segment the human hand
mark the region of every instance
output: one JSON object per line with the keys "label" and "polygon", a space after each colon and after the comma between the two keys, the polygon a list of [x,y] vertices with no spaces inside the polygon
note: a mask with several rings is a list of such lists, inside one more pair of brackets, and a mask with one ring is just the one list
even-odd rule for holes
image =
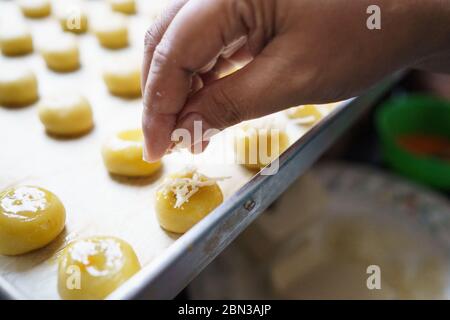
{"label": "human hand", "polygon": [[[292,106],[309,103],[323,103],[345,99],[359,94],[393,71],[403,68],[436,61],[433,57],[437,53],[450,57],[448,45],[450,34],[448,25],[450,6],[448,0],[362,0],[358,1],[344,0],[331,1],[321,0],[174,0],[160,18],[148,31],[146,37],[142,84],[144,100],[143,125],[146,151],[144,157],[150,161],[158,160],[172,147],[171,134],[177,128],[185,128],[193,134],[194,121],[202,121],[203,131],[211,128],[222,129],[242,121],[266,115]],[[381,8],[382,18],[381,30],[369,30],[366,25],[368,5],[376,4]],[[219,75],[232,69],[234,64],[247,64],[241,70],[219,80]],[[206,141],[192,141],[194,145],[206,146]]]}

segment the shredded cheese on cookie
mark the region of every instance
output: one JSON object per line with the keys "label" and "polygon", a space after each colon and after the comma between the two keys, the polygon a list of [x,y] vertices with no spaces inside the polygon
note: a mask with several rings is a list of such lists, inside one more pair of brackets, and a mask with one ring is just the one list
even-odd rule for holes
{"label": "shredded cheese on cookie", "polygon": [[230,178],[228,177],[217,177],[211,178],[204,175],[200,173],[194,168],[189,168],[180,174],[180,176],[191,175],[193,177],[170,177],[165,180],[158,189],[165,196],[172,192],[175,196],[176,200],[174,208],[180,208],[184,203],[188,202],[191,197],[202,187],[211,186],[218,182]]}

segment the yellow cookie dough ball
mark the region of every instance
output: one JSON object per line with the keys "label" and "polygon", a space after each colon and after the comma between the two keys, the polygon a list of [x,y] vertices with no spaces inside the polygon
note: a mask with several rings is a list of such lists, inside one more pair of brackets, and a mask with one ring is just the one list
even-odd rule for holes
{"label": "yellow cookie dough ball", "polygon": [[97,300],[106,298],[106,297],[140,270],[140,263],[133,249],[129,244],[122,240],[114,237],[93,237],[75,241],[67,246],[63,251],[59,259],[58,276],[58,291],[62,299],[71,300]]}
{"label": "yellow cookie dough ball", "polygon": [[143,160],[143,147],[144,139],[142,130],[138,129],[119,132],[115,135],[106,141],[102,149],[102,154],[105,166],[110,173],[122,176],[133,177],[141,177],[150,176],[160,169],[161,165],[162,165],[160,161],[152,163],[149,163]]}
{"label": "yellow cookie dough ball", "polygon": [[64,228],[65,220],[65,211],[64,207],[58,198],[52,193],[42,188],[31,186],[23,186],[8,189],[0,193],[0,254],[7,255],[19,255],[45,246],[55,239],[61,232]]}
{"label": "yellow cookie dough ball", "polygon": [[85,33],[88,29],[88,18],[84,10],[80,7],[73,6],[73,7],[67,9],[63,11],[59,14],[59,19],[62,29],[67,32],[71,32],[77,34]]}
{"label": "yellow cookie dough ball", "polygon": [[128,46],[128,28],[126,20],[122,15],[118,14],[109,14],[98,20],[95,24],[93,29],[96,36],[101,46],[110,49],[118,49],[123,48]]}
{"label": "yellow cookie dough ball", "polygon": [[38,111],[39,117],[47,132],[54,135],[63,136],[77,136],[86,133],[92,129],[93,125],[93,117],[91,107],[87,99],[80,95],[69,93],[60,93],[43,99],[38,105]]}
{"label": "yellow cookie dough ball", "polygon": [[50,40],[42,47],[42,55],[45,61],[48,68],[54,71],[59,72],[69,72],[77,70],[80,66],[78,45],[76,40],[72,35],[65,34]]}
{"label": "yellow cookie dough ball", "polygon": [[258,128],[250,126],[243,126],[236,136],[235,141],[235,149],[237,162],[252,170],[258,170],[268,165],[282,154],[289,146],[289,138],[285,131],[275,128]]}
{"label": "yellow cookie dough ball", "polygon": [[15,23],[14,27],[3,27],[0,31],[0,46],[2,53],[6,56],[15,56],[27,54],[33,52],[33,42],[31,34],[27,27],[24,25],[19,23]]}
{"label": "yellow cookie dough ball", "polygon": [[312,125],[315,124],[320,121],[323,117],[322,113],[320,111],[317,107],[316,105],[302,105],[304,106],[300,106],[292,108],[286,111],[289,118],[294,119],[300,124],[308,125]]}
{"label": "yellow cookie dough ball", "polygon": [[126,14],[135,14],[136,12],[136,5],[135,0],[109,0],[112,10]]}
{"label": "yellow cookie dough ball", "polygon": [[223,202],[223,195],[221,190],[216,181],[220,179],[209,178],[192,169],[189,169],[184,172],[172,175],[165,180],[156,193],[156,211],[157,217],[162,228],[168,231],[176,233],[185,233],[192,227],[217,207]]}
{"label": "yellow cookie dough ball", "polygon": [[20,107],[32,104],[38,100],[38,89],[37,80],[33,72],[26,68],[16,64],[0,64],[0,105],[11,107]]}
{"label": "yellow cookie dough ball", "polygon": [[138,59],[121,59],[113,60],[104,68],[103,77],[105,83],[110,93],[114,95],[126,98],[136,98],[141,97],[141,67],[137,60]]}
{"label": "yellow cookie dough ball", "polygon": [[31,18],[41,18],[49,16],[51,12],[51,4],[49,0],[21,0],[20,2],[19,0],[19,5],[24,16]]}

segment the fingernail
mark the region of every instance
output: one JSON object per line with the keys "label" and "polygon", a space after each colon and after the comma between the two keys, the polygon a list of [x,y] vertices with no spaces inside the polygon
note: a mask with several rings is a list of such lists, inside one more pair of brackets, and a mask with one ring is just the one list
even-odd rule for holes
{"label": "fingernail", "polygon": [[156,158],[152,156],[150,152],[149,153],[146,145],[144,142],[143,149],[143,160],[148,163],[154,163],[160,160],[159,158]]}
{"label": "fingernail", "polygon": [[152,161],[148,153],[147,147],[145,142],[143,145],[143,160],[146,162],[151,163]]}
{"label": "fingernail", "polygon": [[175,125],[176,118],[175,116],[171,116],[155,114],[144,114],[142,122],[142,128],[144,135],[142,159],[147,162],[152,163],[159,161],[165,154],[171,145],[170,138],[170,133]]}

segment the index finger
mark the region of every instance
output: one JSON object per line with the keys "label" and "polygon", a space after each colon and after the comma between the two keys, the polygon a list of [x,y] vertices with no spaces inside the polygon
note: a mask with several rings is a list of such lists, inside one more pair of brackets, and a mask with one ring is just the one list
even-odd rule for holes
{"label": "index finger", "polygon": [[175,0],[161,12],[156,20],[148,29],[145,36],[144,45],[144,56],[142,70],[141,89],[142,87],[143,92],[146,84],[154,50],[161,40],[164,34],[171,22],[178,12],[184,5],[188,0]]}

